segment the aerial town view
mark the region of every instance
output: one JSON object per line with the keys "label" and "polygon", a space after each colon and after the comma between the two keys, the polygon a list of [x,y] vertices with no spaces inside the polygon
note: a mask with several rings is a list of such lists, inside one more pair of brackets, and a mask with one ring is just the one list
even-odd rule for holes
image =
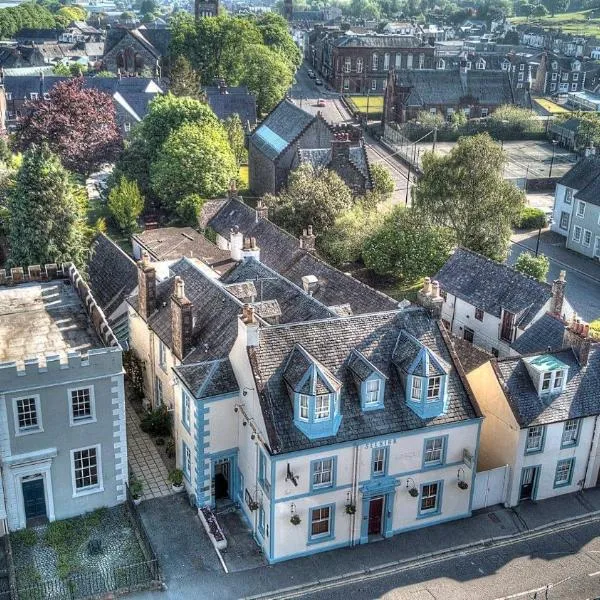
{"label": "aerial town view", "polygon": [[0,600],[331,600],[600,600],[600,0],[1,0],[0,5]]}

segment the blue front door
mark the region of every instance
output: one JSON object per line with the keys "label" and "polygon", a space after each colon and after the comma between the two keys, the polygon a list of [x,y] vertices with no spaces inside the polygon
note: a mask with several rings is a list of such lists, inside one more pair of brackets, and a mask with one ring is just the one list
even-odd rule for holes
{"label": "blue front door", "polygon": [[22,489],[24,501],[26,519],[42,516],[46,516],[46,507],[44,485],[44,481],[42,477],[34,480],[22,481]]}

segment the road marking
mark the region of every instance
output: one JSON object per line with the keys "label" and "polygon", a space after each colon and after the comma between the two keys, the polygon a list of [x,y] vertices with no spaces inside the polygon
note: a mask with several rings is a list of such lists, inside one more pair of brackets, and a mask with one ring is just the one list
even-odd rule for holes
{"label": "road marking", "polygon": [[512,599],[521,597],[535,593],[546,590],[546,586],[545,586],[537,588],[518,593],[507,596],[497,598],[494,600],[510,600]]}
{"label": "road marking", "polygon": [[590,577],[600,576],[600,571],[599,571],[592,573],[588,574],[589,578]]}

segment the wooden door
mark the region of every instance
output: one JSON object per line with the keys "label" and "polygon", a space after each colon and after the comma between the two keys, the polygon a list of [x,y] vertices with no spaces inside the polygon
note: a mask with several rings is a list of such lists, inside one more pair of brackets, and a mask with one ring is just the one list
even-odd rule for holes
{"label": "wooden door", "polygon": [[380,535],[382,530],[382,521],[384,501],[384,497],[370,499],[369,508],[369,518],[368,535]]}

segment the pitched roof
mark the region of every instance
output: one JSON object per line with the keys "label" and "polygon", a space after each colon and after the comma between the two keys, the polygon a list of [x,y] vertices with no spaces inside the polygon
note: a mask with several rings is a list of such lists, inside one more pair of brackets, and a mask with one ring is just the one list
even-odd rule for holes
{"label": "pitched roof", "polygon": [[250,141],[268,157],[273,159],[280,155],[316,117],[302,109],[287,98],[280,102],[251,135]]}
{"label": "pitched roof", "polygon": [[333,43],[334,46],[346,48],[417,48],[426,46],[417,37],[410,35],[373,34],[359,35],[354,34],[338,37]]}
{"label": "pitched roof", "polygon": [[521,427],[546,424],[573,418],[579,418],[600,414],[600,349],[591,350],[587,367],[581,367],[571,348],[550,353],[556,359],[569,367],[565,391],[556,396],[550,401],[546,398],[540,398],[533,384],[522,356],[497,360],[496,373],[505,390],[506,396],[514,415]]}
{"label": "pitched roof", "polygon": [[256,211],[238,199],[229,199],[209,222],[209,227],[225,239],[229,239],[231,229],[237,226],[244,236],[256,238],[260,251],[260,261],[302,288],[302,276],[313,275],[318,278],[318,284],[312,296],[327,307],[349,304],[354,314],[396,309],[398,304],[395,300],[373,289],[354,278],[341,272],[300,247],[299,240],[278,227],[266,219],[259,218]]}
{"label": "pitched roof", "polygon": [[531,322],[551,297],[551,286],[524,275],[509,266],[492,260],[464,248],[458,248],[433,278],[439,282],[443,290],[500,319],[503,309],[516,315],[516,323],[523,329]]}
{"label": "pitched roof", "polygon": [[110,52],[124,37],[128,35],[132,37],[157,58],[168,55],[171,34],[170,29],[127,29],[123,27],[117,27],[109,30],[105,41],[104,54]]}
{"label": "pitched roof", "polygon": [[600,156],[593,155],[580,159],[558,182],[558,183],[570,188],[582,191],[589,185],[594,185],[596,180],[600,177]]}
{"label": "pitched roof", "polygon": [[[318,447],[339,442],[361,439],[476,418],[478,414],[471,402],[459,369],[454,363],[445,336],[436,322],[422,308],[412,308],[407,310],[324,320],[293,325],[260,328],[259,346],[248,350],[259,394],[271,452],[277,454]],[[297,355],[299,347],[341,383],[340,399],[342,416],[341,424],[337,434],[329,438],[310,440],[294,426],[292,404],[284,377],[284,370],[292,355]],[[399,336],[403,329],[407,331],[451,366],[448,378],[449,405],[446,414],[423,421],[404,402],[404,388],[391,360]],[[355,349],[387,378],[385,387],[384,408],[376,411],[362,412],[354,372],[348,366]],[[298,382],[304,365],[299,365],[295,377],[286,372],[286,378]]]}
{"label": "pitched roof", "polygon": [[87,267],[89,278],[89,286],[96,301],[108,319],[111,312],[117,309],[121,304],[137,287],[137,269],[134,261],[117,245],[105,235],[100,233],[91,244]]}
{"label": "pitched roof", "polygon": [[192,364],[185,364],[174,367],[174,370],[196,399],[201,399],[213,397],[236,392],[239,388],[230,360],[227,358],[223,359]]}
{"label": "pitched roof", "polygon": [[566,325],[564,321],[558,316],[547,313],[533,323],[511,344],[512,349],[521,354],[526,354],[534,352],[544,352],[549,349],[554,350],[562,348],[563,344],[564,329]]}
{"label": "pitched roof", "polygon": [[230,87],[223,93],[219,87],[211,87],[203,88],[210,106],[219,119],[223,120],[235,114],[239,115],[242,125],[245,127],[248,123],[252,128],[256,123],[257,119],[256,102],[255,96],[249,92],[246,86],[239,87]]}
{"label": "pitched roof", "polygon": [[[331,148],[316,149],[298,149],[298,155],[300,163],[307,163],[316,168],[323,168],[328,167],[332,159],[332,152]],[[368,159],[365,147],[362,144],[358,146],[350,146],[349,151],[349,155],[350,161],[366,179],[370,182],[370,176],[368,164]]]}

